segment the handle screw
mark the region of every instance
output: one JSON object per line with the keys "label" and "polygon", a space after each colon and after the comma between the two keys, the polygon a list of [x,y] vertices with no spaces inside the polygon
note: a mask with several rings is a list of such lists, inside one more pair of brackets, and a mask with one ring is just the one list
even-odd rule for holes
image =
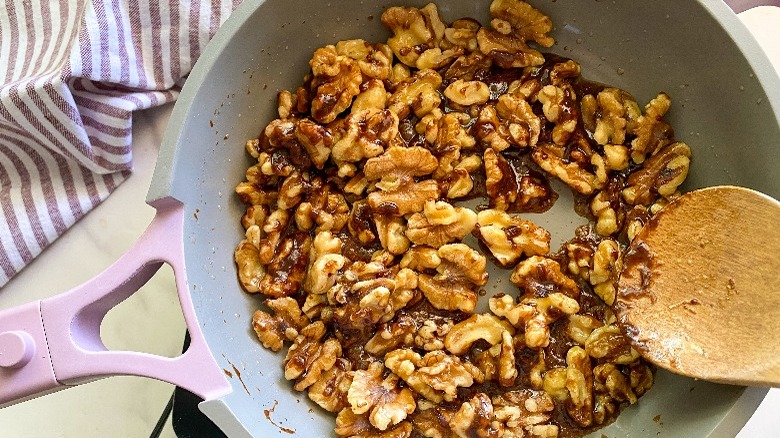
{"label": "handle screw", "polygon": [[36,348],[34,339],[26,332],[22,331],[7,331],[0,333],[0,368],[20,368],[24,366],[31,360]]}

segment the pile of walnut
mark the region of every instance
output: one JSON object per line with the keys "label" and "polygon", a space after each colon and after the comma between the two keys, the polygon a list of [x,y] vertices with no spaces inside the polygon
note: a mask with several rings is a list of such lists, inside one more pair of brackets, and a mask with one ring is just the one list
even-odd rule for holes
{"label": "pile of walnut", "polygon": [[[248,207],[242,221],[247,233],[235,252],[240,281],[247,292],[263,294],[269,311],[257,310],[252,323],[263,346],[277,351],[290,344],[284,360],[284,376],[325,410],[335,413],[337,435],[366,437],[469,436],[501,437],[579,435],[612,421],[623,406],[635,402],[653,383],[653,372],[620,332],[611,309],[622,250],[652,214],[675,195],[688,170],[690,148],[673,140],[672,128],[663,120],[671,102],[663,92],[641,109],[627,92],[582,80],[577,62],[538,52],[528,44],[551,47],[551,20],[520,0],[494,0],[489,28],[469,18],[445,24],[433,3],[423,8],[391,7],[381,17],[393,34],[384,45],[349,39],[314,51],[310,73],[296,91],[279,93],[278,115],[246,149],[257,160],[236,190]],[[550,254],[549,232],[513,213],[545,210],[556,200],[546,178],[557,177],[577,192],[593,221],[556,254]],[[487,283],[486,256],[461,242],[472,233],[494,262],[513,270],[511,280],[518,288],[489,299],[490,313],[473,313],[481,288]],[[490,205],[478,212],[453,202],[478,197],[487,198]]]}

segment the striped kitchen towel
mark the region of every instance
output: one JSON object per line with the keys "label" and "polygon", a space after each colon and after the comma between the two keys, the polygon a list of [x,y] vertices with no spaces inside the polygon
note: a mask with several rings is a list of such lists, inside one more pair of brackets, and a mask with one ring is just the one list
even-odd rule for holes
{"label": "striped kitchen towel", "polygon": [[129,176],[132,166],[131,133],[132,111],[151,107],[175,100],[184,79],[206,44],[241,0],[4,0],[0,5],[0,236],[0,287],[79,219],[102,201]]}

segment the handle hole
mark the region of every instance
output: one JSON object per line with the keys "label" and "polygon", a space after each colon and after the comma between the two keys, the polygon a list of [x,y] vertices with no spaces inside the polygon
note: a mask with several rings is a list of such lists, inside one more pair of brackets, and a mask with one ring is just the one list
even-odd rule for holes
{"label": "handle hole", "polygon": [[167,263],[163,263],[159,270],[135,293],[108,311],[100,324],[100,337],[106,348],[113,351],[131,351],[148,353],[171,358],[178,357],[181,353],[186,326],[176,290],[174,270]]}

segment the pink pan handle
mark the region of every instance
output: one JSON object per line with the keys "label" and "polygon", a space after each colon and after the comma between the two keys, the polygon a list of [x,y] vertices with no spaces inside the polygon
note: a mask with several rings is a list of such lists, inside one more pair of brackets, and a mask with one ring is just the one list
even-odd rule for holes
{"label": "pink pan handle", "polygon": [[[187,390],[208,401],[231,393],[232,387],[211,355],[198,323],[189,292],[183,256],[183,233],[184,215],[182,203],[168,197],[152,204],[158,210],[152,222],[133,247],[116,262],[90,281],[57,296],[0,312],[0,407],[18,402],[99,378],[115,375],[133,375],[153,378],[171,383]],[[130,351],[108,351],[100,337],[100,325],[107,312],[134,293],[152,277],[163,263],[168,263],[174,271],[180,304],[191,339],[190,347],[181,356],[170,358]]]}
{"label": "pink pan handle", "polygon": [[780,0],[723,0],[735,13],[740,13],[758,6],[773,6],[780,7]]}

